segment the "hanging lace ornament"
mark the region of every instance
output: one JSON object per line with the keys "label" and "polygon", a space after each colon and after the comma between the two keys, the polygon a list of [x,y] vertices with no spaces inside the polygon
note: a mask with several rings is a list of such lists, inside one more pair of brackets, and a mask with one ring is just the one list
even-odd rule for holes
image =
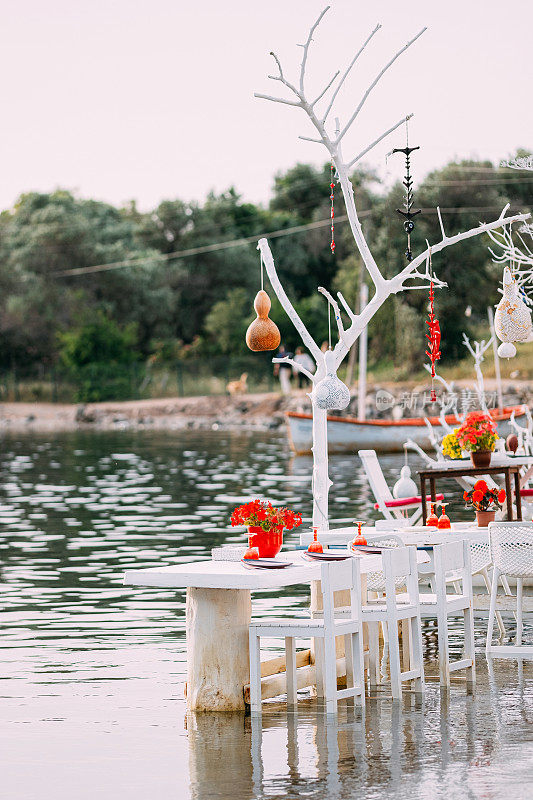
{"label": "hanging lace ornament", "polygon": [[405,450],[405,463],[401,470],[399,479],[395,484],[393,488],[393,495],[395,499],[416,497],[418,494],[418,488],[411,476],[411,470],[408,464],[407,450]]}
{"label": "hanging lace ornament", "polygon": [[335,361],[335,357],[333,351],[328,350],[325,354],[326,376],[316,385],[313,393],[316,406],[321,409],[328,410],[342,410],[346,408],[350,401],[350,393],[348,387],[336,376]]}
{"label": "hanging lace ornament", "polygon": [[503,277],[503,296],[496,308],[494,319],[494,326],[496,334],[502,342],[498,349],[499,357],[512,358],[516,353],[516,349],[513,343],[527,341],[532,332],[532,326],[531,313],[520,296],[518,285],[511,273],[510,269],[506,266]]}

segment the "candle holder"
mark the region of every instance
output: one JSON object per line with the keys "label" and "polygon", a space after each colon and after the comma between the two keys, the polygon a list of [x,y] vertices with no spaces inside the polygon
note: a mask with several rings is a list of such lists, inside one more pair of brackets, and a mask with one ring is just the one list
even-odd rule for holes
{"label": "candle holder", "polygon": [[448,503],[441,503],[442,513],[438,520],[438,529],[451,529],[451,522],[449,518],[446,514],[445,510]]}
{"label": "candle holder", "polygon": [[317,527],[313,527],[313,541],[309,544],[308,548],[308,552],[313,553],[323,553],[323,548],[322,544],[318,541],[317,537],[318,529]]}
{"label": "candle holder", "polygon": [[358,526],[358,530],[357,534],[354,538],[351,543],[352,546],[366,546],[367,542],[366,538],[362,535],[362,525],[365,523],[361,521],[353,521]]}
{"label": "candle holder", "polygon": [[438,526],[439,520],[435,512],[436,503],[431,501],[430,506],[431,512],[426,521],[427,526]]}

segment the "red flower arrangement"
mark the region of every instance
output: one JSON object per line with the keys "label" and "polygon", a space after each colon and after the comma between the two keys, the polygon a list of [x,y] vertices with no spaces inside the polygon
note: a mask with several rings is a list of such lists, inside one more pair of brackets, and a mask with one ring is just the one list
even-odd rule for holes
{"label": "red flower arrangement", "polygon": [[462,449],[472,452],[489,451],[493,451],[498,437],[493,419],[487,414],[480,411],[476,411],[468,414],[463,424],[455,431],[457,439]]}
{"label": "red flower arrangement", "polygon": [[478,480],[471,491],[467,492],[465,491],[463,497],[467,507],[472,507],[477,511],[491,511],[497,508],[501,509],[506,498],[506,494],[505,490],[489,489],[485,480]]}
{"label": "red flower arrangement", "polygon": [[270,502],[262,501],[258,499],[235,508],[231,516],[231,522],[232,526],[244,525],[250,527],[256,527],[260,528],[265,532],[269,532],[275,528],[279,527],[291,530],[302,524],[302,518],[301,514],[284,507],[276,508]]}

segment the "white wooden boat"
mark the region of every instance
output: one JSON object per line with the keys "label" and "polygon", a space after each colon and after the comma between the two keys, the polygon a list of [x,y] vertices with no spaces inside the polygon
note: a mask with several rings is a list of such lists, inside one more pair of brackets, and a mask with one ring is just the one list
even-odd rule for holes
{"label": "white wooden boat", "polygon": [[[328,416],[328,449],[330,453],[353,453],[361,449],[373,449],[379,452],[401,452],[406,439],[410,439],[426,450],[432,450],[427,427],[423,418],[408,418],[397,421],[391,420],[361,420],[351,417]],[[311,453],[312,441],[312,414],[289,412],[286,415],[289,431],[290,444],[297,454]],[[525,420],[525,413],[522,405],[491,412],[492,416],[497,423],[499,435],[505,439],[512,431],[508,421],[514,410],[516,421]],[[438,417],[428,417],[437,434],[441,436],[445,434]],[[446,422],[453,427],[460,424],[455,415],[447,415]]]}

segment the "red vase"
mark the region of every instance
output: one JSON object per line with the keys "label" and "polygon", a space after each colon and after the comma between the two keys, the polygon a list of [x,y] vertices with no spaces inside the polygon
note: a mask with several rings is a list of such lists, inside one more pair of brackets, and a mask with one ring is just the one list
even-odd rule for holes
{"label": "red vase", "polygon": [[257,547],[260,558],[273,558],[278,555],[282,547],[283,541],[283,526],[276,526],[266,533],[261,527],[249,526],[248,529],[250,547]]}

